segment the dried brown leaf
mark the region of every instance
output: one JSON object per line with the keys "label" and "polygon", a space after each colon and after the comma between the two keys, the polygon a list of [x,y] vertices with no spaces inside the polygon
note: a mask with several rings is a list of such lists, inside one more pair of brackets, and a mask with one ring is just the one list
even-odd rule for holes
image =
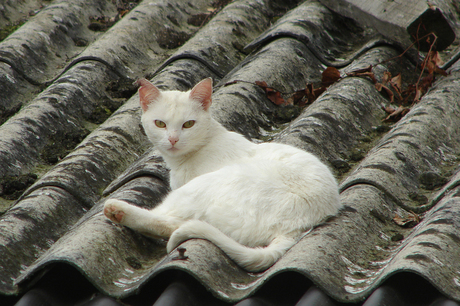
{"label": "dried brown leaf", "polygon": [[[274,91],[267,91],[267,98],[271,100],[275,105],[286,105],[286,102],[283,97],[282,97],[280,92],[276,91],[272,90]],[[272,88],[267,88],[270,89]]]}
{"label": "dried brown leaf", "polygon": [[434,74],[429,74],[421,79],[420,85],[421,89],[425,91],[429,89],[432,85],[435,79],[434,76]]}
{"label": "dried brown leaf", "polygon": [[354,77],[369,77],[372,81],[374,84],[378,83],[377,78],[376,80],[375,76],[373,72],[356,72],[352,71],[354,72],[347,73],[347,76]]}
{"label": "dried brown leaf", "polygon": [[420,223],[421,219],[420,216],[415,213],[411,211],[408,214],[402,217],[396,214],[393,220],[397,225],[405,227],[413,227],[419,223]]}
{"label": "dried brown leaf", "polygon": [[322,76],[322,85],[326,87],[327,87],[334,83],[338,81],[341,77],[340,73],[338,69],[334,67],[328,67],[323,71]]}
{"label": "dried brown leaf", "polygon": [[398,121],[407,114],[410,110],[409,108],[404,107],[400,105],[400,106],[387,116],[383,121],[388,122],[394,122]]}
{"label": "dried brown leaf", "polygon": [[397,75],[392,78],[391,78],[389,82],[392,87],[396,93],[400,102],[404,100],[402,96],[402,80],[401,75],[399,72]]}
{"label": "dried brown leaf", "polygon": [[394,94],[391,89],[386,86],[383,86],[383,88],[386,92],[389,97],[390,103],[394,102]]}
{"label": "dried brown leaf", "polygon": [[398,74],[389,80],[389,82],[395,90],[399,93],[401,93],[402,84],[402,80],[401,73],[398,73]]}
{"label": "dried brown leaf", "polygon": [[[288,104],[299,105],[301,108],[309,102],[307,95],[308,90],[306,87],[305,89],[299,90],[293,93],[291,97],[288,100]],[[292,100],[292,104],[291,102],[290,100]]]}
{"label": "dried brown leaf", "polygon": [[387,107],[382,106],[382,108],[386,113],[391,114],[394,112],[395,112],[396,108],[395,110],[394,108],[390,106],[385,106]]}
{"label": "dried brown leaf", "polygon": [[438,67],[435,68],[435,73],[445,76],[449,75],[448,74],[446,71]]}
{"label": "dried brown leaf", "polygon": [[420,101],[423,94],[422,90],[421,90],[418,86],[415,91],[414,103],[418,103]]}
{"label": "dried brown leaf", "polygon": [[444,63],[441,58],[438,51],[429,51],[426,56],[424,61],[422,64],[422,69],[426,68],[429,74],[432,74],[437,73],[445,76],[447,75],[446,71],[440,68]]}
{"label": "dried brown leaf", "polygon": [[120,10],[119,13],[119,18],[121,18],[125,16],[126,14],[130,12],[130,10],[126,9],[122,10]]}
{"label": "dried brown leaf", "polygon": [[438,51],[430,51],[431,55],[430,57],[430,61],[437,67],[439,67],[443,65],[444,63],[442,60]]}
{"label": "dried brown leaf", "polygon": [[255,84],[265,89],[266,88],[268,87],[267,83],[264,81],[255,81]]}
{"label": "dried brown leaf", "polygon": [[433,74],[435,70],[436,66],[437,65],[433,62],[431,57],[430,54],[428,54],[425,61],[422,65],[425,69],[426,68],[429,74]]}
{"label": "dried brown leaf", "polygon": [[384,89],[388,96],[390,100],[390,102],[391,104],[394,100],[394,95],[390,88],[380,83],[377,83],[376,82],[375,87],[379,92],[383,89]]}
{"label": "dried brown leaf", "polygon": [[390,81],[391,77],[391,73],[388,71],[384,71],[382,79],[382,82],[380,82],[384,85],[385,85]]}
{"label": "dried brown leaf", "polygon": [[312,93],[312,95],[314,98],[315,99],[321,95],[321,94],[327,90],[327,88],[323,86],[319,88],[313,88]]}
{"label": "dried brown leaf", "polygon": [[285,101],[280,92],[273,88],[269,87],[265,81],[256,81],[253,83],[257,85],[260,87],[265,90],[266,95],[268,99],[274,103],[276,105],[286,105],[287,102]]}

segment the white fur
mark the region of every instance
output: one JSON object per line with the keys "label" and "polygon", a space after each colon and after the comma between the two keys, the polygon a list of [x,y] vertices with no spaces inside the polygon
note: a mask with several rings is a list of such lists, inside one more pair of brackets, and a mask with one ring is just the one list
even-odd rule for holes
{"label": "white fur", "polygon": [[[255,144],[238,134],[228,131],[211,117],[209,106],[193,98],[190,92],[173,92],[160,93],[154,100],[149,102],[142,117],[142,122],[147,135],[160,151],[171,170],[171,186],[173,190],[160,205],[149,211],[128,204],[118,200],[108,200],[105,204],[104,212],[111,220],[125,225],[150,236],[170,238],[167,247],[168,253],[185,240],[192,238],[201,238],[209,240],[222,249],[230,258],[249,271],[258,271],[268,268],[302,237],[302,233],[323,220],[326,216],[336,214],[340,206],[337,183],[328,168],[311,154],[287,145],[273,143]],[[195,120],[195,125],[188,129],[181,127],[187,120]],[[194,87],[202,86],[209,91],[209,104],[211,91],[204,80]],[[166,128],[157,128],[155,120],[166,122]],[[172,135],[180,140],[173,146],[168,139]]]}

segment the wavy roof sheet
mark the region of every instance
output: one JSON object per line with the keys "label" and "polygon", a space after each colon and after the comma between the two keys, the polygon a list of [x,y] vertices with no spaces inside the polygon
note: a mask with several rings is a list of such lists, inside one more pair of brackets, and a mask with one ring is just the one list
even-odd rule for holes
{"label": "wavy roof sheet", "polygon": [[[353,0],[343,1],[353,9],[344,10],[330,1],[285,1],[236,0],[229,3],[200,0],[194,2],[150,0],[140,2],[104,33],[94,31],[94,16],[116,16],[117,6],[109,2],[58,0],[51,3],[0,43],[0,250],[0,301],[6,305],[28,305],[40,303],[51,305],[120,305],[120,300],[131,305],[308,305],[350,303],[357,305],[443,305],[460,302],[460,175],[458,164],[460,148],[460,65],[453,46],[440,53],[450,74],[438,78],[426,95],[397,123],[382,122],[388,100],[368,78],[347,76],[330,86],[315,102],[301,110],[293,106],[275,106],[255,81],[263,81],[285,94],[319,82],[326,66],[337,66],[342,75],[371,66],[378,80],[387,72],[400,73],[405,85],[416,82],[420,74],[415,50],[401,56],[409,41],[413,24],[433,8],[418,0],[409,20],[395,20]],[[264,273],[246,273],[209,241],[195,239],[184,242],[185,257],[176,251],[166,254],[164,241],[151,239],[109,221],[102,215],[102,205],[107,198],[122,199],[143,207],[155,207],[169,190],[168,170],[158,152],[150,146],[140,126],[139,99],[132,81],[147,75],[159,88],[186,90],[205,77],[215,78],[212,110],[217,121],[255,141],[277,141],[313,152],[332,168],[340,181],[342,212],[314,229]],[[440,22],[454,33],[459,31],[455,6],[443,2],[428,22]],[[37,2],[29,1],[25,6],[35,7]],[[392,27],[374,28],[390,22]],[[8,3],[7,12],[15,9]]]}

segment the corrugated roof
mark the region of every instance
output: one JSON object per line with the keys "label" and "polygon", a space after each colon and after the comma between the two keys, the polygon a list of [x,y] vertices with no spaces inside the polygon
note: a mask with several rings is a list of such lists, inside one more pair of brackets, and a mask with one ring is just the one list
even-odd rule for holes
{"label": "corrugated roof", "polygon": [[[348,11],[329,1],[282,2],[249,0],[192,2],[148,0],[135,4],[114,3],[91,0],[75,1],[53,1],[0,43],[0,201],[3,213],[0,217],[0,300],[7,304],[29,305],[42,302],[48,305],[119,305],[119,298],[130,305],[229,305],[336,305],[340,302],[368,305],[446,305],[460,301],[460,234],[458,153],[460,148],[459,65],[454,52],[459,40],[441,53],[450,75],[437,77],[429,91],[397,123],[381,121],[387,116],[381,107],[390,103],[369,78],[348,76],[332,84],[313,103],[302,109],[296,106],[275,106],[255,81],[264,81],[281,92],[290,93],[321,81],[322,73],[327,66],[339,67],[342,75],[371,66],[374,74],[380,81],[388,70],[393,75],[401,73],[404,86],[415,83],[420,76],[415,49],[400,57],[408,43],[414,22],[443,23],[455,34],[459,30],[456,6],[440,2],[440,11],[419,0],[407,20],[377,12],[357,0],[346,0]],[[270,141],[286,143],[312,152],[332,168],[341,182],[342,213],[315,228],[264,273],[248,273],[231,261],[222,251],[208,241],[196,239],[183,242],[186,258],[175,251],[167,255],[164,242],[143,236],[123,226],[115,225],[102,215],[102,205],[107,198],[122,199],[143,207],[155,207],[169,190],[168,169],[141,130],[139,100],[133,80],[146,76],[161,89],[187,90],[203,78],[211,76],[215,79],[212,109],[215,118],[230,130],[237,131],[257,142]],[[438,34],[446,46],[451,36]],[[126,14],[114,24],[109,18]],[[16,9],[9,3],[5,12]],[[32,1],[25,6],[39,5]]]}

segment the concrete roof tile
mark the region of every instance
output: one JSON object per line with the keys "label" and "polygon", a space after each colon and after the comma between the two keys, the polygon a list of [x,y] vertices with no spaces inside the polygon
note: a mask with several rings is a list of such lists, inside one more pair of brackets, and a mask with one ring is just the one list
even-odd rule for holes
{"label": "concrete roof tile", "polygon": [[[367,299],[365,305],[393,297],[392,302],[402,304],[412,296],[395,285],[396,280],[404,281],[404,275],[414,275],[423,286],[438,291],[422,302],[429,306],[440,295],[459,301],[460,268],[457,258],[460,251],[457,156],[459,151],[458,62],[451,66],[449,75],[440,77],[410,112],[395,124],[382,122],[385,116],[380,107],[389,104],[370,79],[346,76],[347,72],[371,66],[379,80],[385,72],[400,73],[406,85],[416,81],[420,73],[414,68],[415,56],[388,62],[402,53],[396,46],[407,41],[390,42],[375,35],[376,29],[333,13],[316,1],[290,2],[240,0],[224,3],[147,0],[140,3],[105,33],[93,33],[87,29],[90,14],[112,14],[116,8],[112,3],[92,5],[90,0],[81,3],[53,2],[0,45],[0,86],[5,93],[0,114],[5,122],[0,127],[0,183],[5,184],[7,177],[39,172],[39,177],[0,218],[0,301],[18,301],[7,296],[26,292],[22,304],[54,291],[39,284],[64,276],[57,267],[67,267],[102,294],[120,298],[146,295],[146,288],[156,287],[162,296],[156,302],[162,306],[173,291],[178,301],[211,301],[215,304],[239,303],[243,305],[281,304],[266,292],[282,279],[290,287],[302,288],[292,304],[309,305],[320,300],[326,303],[347,302],[357,305]],[[216,80],[212,109],[215,118],[231,130],[235,130],[258,142],[271,140],[296,146],[314,153],[330,166],[341,180],[341,199],[344,207],[338,215],[315,227],[270,268],[260,273],[249,273],[239,267],[212,243],[197,238],[182,243],[184,251],[165,252],[165,241],[153,239],[111,222],[101,212],[107,198],[122,199],[148,209],[158,204],[169,191],[168,169],[157,151],[152,150],[139,125],[139,98],[130,82],[145,75],[162,89],[187,90],[204,77],[212,76]],[[254,81],[266,81],[269,86],[287,94],[321,81],[321,72],[330,64],[341,68],[342,79],[332,85],[309,106],[280,120],[280,107],[273,104]],[[58,148],[71,133],[80,133],[72,147],[61,152],[52,164],[43,155],[50,145]],[[177,277],[182,280],[162,289],[157,284]],[[89,42],[86,48],[75,46],[75,39],[83,37]],[[12,48],[11,44],[27,42],[29,47]],[[57,57],[55,53],[72,54],[72,59]],[[33,35],[40,25],[46,35]],[[452,14],[447,16],[449,25],[455,20]],[[54,78],[47,88],[40,85]],[[55,21],[46,17],[54,11]],[[101,298],[106,302],[117,304],[114,300]]]}

